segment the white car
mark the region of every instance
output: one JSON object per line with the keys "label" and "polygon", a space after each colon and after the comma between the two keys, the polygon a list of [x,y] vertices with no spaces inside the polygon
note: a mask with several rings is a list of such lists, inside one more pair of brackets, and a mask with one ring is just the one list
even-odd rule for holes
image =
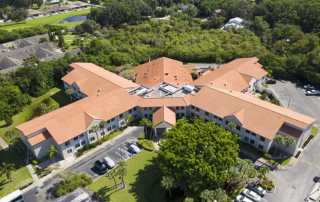
{"label": "white car", "polygon": [[131,144],[129,147],[129,151],[130,151],[137,154],[138,153],[140,153],[142,151],[138,148],[140,147],[135,146],[137,145]]}
{"label": "white car", "polygon": [[249,198],[250,199],[256,202],[259,202],[261,199],[261,197],[256,193],[255,192],[245,188],[242,192],[242,194]]}
{"label": "white car", "polygon": [[106,156],[103,160],[103,161],[109,169],[111,169],[115,167],[115,163],[111,158],[107,157]]}
{"label": "white car", "polygon": [[253,201],[246,197],[242,195],[238,195],[236,198],[236,202],[253,202]]}
{"label": "white car", "polygon": [[319,95],[320,94],[319,90],[309,90],[311,91],[307,91],[306,95]]}
{"label": "white car", "polygon": [[257,193],[262,197],[264,197],[264,196],[266,193],[266,191],[261,187],[260,186],[253,183],[249,183],[248,186],[249,189],[256,192]]}

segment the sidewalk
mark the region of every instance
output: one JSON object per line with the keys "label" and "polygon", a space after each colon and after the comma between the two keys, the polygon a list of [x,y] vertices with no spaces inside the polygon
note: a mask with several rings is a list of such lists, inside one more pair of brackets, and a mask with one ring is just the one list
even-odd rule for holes
{"label": "sidewalk", "polygon": [[33,168],[31,164],[28,164],[27,167],[30,173],[31,174],[34,181],[34,182],[38,182],[39,180],[39,179]]}
{"label": "sidewalk", "polygon": [[[126,129],[119,135],[103,143],[87,153],[71,161],[70,159],[66,159],[61,162],[61,166],[59,169],[55,170],[54,169],[51,173],[35,182],[31,185],[22,190],[21,189],[22,193],[24,193],[35,187],[36,187],[40,185],[45,181],[63,171],[74,164],[86,158],[97,151],[106,146],[113,143],[114,142],[124,136],[128,134],[132,131],[140,127],[144,127],[142,126],[131,126],[133,127],[129,127]],[[33,175],[32,171],[30,172],[32,176]]]}
{"label": "sidewalk", "polygon": [[8,145],[2,137],[0,137],[0,145],[6,152],[9,148],[9,146]]}

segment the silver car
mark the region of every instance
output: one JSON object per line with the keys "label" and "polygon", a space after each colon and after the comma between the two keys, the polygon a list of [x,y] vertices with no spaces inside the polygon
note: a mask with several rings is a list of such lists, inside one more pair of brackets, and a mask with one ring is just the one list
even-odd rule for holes
{"label": "silver car", "polygon": [[264,196],[266,193],[266,191],[261,187],[260,186],[253,183],[249,183],[248,186],[249,189],[257,193],[262,197],[264,197]]}
{"label": "silver car", "polygon": [[249,198],[250,199],[256,202],[259,202],[261,199],[261,197],[256,193],[255,192],[245,188],[242,192],[242,194]]}
{"label": "silver car", "polygon": [[236,202],[254,202],[248,198],[247,197],[242,195],[238,195],[236,198]]}

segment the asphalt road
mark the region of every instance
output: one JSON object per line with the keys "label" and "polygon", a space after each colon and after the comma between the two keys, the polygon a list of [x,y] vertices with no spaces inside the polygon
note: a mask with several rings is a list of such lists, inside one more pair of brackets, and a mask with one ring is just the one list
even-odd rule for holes
{"label": "asphalt road", "polygon": [[[141,127],[124,136],[117,140],[113,143],[94,153],[86,158],[71,166],[67,170],[75,169],[79,173],[86,173],[95,180],[100,177],[99,173],[94,169],[94,161],[98,160],[102,161],[104,157],[108,156],[109,157],[116,162],[121,159],[125,159],[129,158],[132,154],[127,151],[128,146],[133,143],[136,143],[138,137],[143,131],[143,127]],[[54,188],[60,181],[58,177],[54,176],[43,183],[43,185],[37,187],[30,190],[24,194],[25,202],[41,202],[45,201],[58,202],[69,202],[85,191],[79,189],[65,196],[61,197],[57,197],[54,193]]]}

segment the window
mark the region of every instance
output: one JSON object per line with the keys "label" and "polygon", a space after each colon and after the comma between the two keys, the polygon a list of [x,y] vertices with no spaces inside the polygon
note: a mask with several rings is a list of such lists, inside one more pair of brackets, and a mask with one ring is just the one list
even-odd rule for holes
{"label": "window", "polygon": [[255,144],[255,141],[251,139],[250,138],[250,143],[253,144]]}
{"label": "window", "polygon": [[194,113],[191,113],[191,116],[194,117]]}
{"label": "window", "polygon": [[115,123],[112,127],[113,129],[116,128],[116,124]]}
{"label": "window", "polygon": [[196,108],[196,111],[199,112],[199,108]]}
{"label": "window", "polygon": [[121,114],[120,113],[119,118],[123,118],[123,114]]}
{"label": "window", "polygon": [[78,143],[74,146],[77,148],[81,147],[80,146],[80,143]]}
{"label": "window", "polygon": [[183,106],[179,109],[184,110],[184,107]]}
{"label": "window", "polygon": [[194,110],[196,108],[193,106],[190,107]]}
{"label": "window", "polygon": [[218,119],[219,118],[215,115],[214,114],[214,119]]}
{"label": "window", "polygon": [[131,110],[130,108],[129,113],[132,113],[132,109]]}
{"label": "window", "polygon": [[119,124],[124,125],[126,123],[123,121]]}
{"label": "window", "polygon": [[179,117],[179,113],[176,113],[176,117]]}
{"label": "window", "polygon": [[260,136],[260,141],[265,142],[265,138]]}
{"label": "window", "polygon": [[258,149],[263,150],[264,147],[262,145],[258,145]]}
{"label": "window", "polygon": [[225,124],[228,125],[229,121],[225,121]]}
{"label": "window", "polygon": [[152,118],[153,114],[149,114],[149,118]]}
{"label": "window", "polygon": [[133,110],[136,111],[137,109],[137,107],[134,107]]}
{"label": "window", "polygon": [[68,150],[67,151],[68,154],[72,153],[72,149],[70,149]]}
{"label": "window", "polygon": [[144,117],[147,118],[148,118],[148,114],[145,114]]}
{"label": "window", "polygon": [[107,123],[108,124],[112,121],[108,120]]}
{"label": "window", "polygon": [[78,136],[72,139],[74,139],[75,142],[78,138]]}
{"label": "window", "polygon": [[137,118],[137,114],[136,115],[135,113],[134,118]]}
{"label": "window", "polygon": [[222,118],[219,117],[218,120],[221,121],[222,121]]}
{"label": "window", "polygon": [[111,131],[111,127],[107,127],[109,128],[106,130]]}
{"label": "window", "polygon": [[246,130],[246,133],[250,134],[251,132],[248,130]]}
{"label": "window", "polygon": [[256,133],[252,132],[251,134],[252,136],[256,136]]}
{"label": "window", "polygon": [[249,85],[249,88],[251,88],[251,85]]}
{"label": "window", "polygon": [[149,110],[152,110],[152,107],[149,107]]}
{"label": "window", "polygon": [[176,110],[179,110],[181,108],[177,107],[176,106]]}
{"label": "window", "polygon": [[65,142],[65,146],[66,146],[70,145],[70,141],[66,141],[68,142]]}
{"label": "window", "polygon": [[206,118],[205,121],[205,122],[209,122]]}
{"label": "window", "polygon": [[240,130],[240,126],[236,126],[236,130]]}
{"label": "window", "polygon": [[149,108],[145,107],[144,106],[144,110],[147,110]]}
{"label": "window", "polygon": [[89,130],[89,134],[93,133],[93,131],[91,130]]}
{"label": "window", "polygon": [[204,115],[209,116],[209,113],[207,112],[204,113],[206,114]]}
{"label": "window", "polygon": [[84,134],[82,134],[79,136],[80,138],[84,137]]}
{"label": "window", "polygon": [[94,141],[95,139],[95,137],[91,137],[90,140],[90,141]]}
{"label": "window", "polygon": [[101,131],[101,136],[104,136],[105,134],[104,130],[102,133]]}
{"label": "window", "polygon": [[82,140],[81,145],[85,145],[85,141],[83,141]]}
{"label": "window", "polygon": [[115,118],[112,118],[111,120],[112,122],[115,121]]}
{"label": "window", "polygon": [[184,117],[184,113],[181,113],[181,117]]}
{"label": "window", "polygon": [[246,137],[243,139],[247,142],[249,142],[249,138],[247,137]]}

